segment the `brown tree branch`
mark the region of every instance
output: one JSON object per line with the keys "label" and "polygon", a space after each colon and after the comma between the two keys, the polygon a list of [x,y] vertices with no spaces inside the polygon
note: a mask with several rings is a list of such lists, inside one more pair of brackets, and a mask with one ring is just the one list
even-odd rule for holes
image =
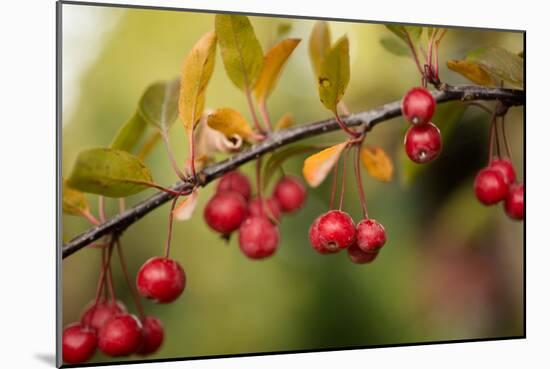
{"label": "brown tree branch", "polygon": [[[208,166],[198,173],[197,180],[191,178],[185,181],[178,182],[170,188],[176,192],[182,191],[189,193],[195,186],[204,186],[225,173],[280,147],[306,138],[338,130],[340,125],[333,118],[321,121],[297,126],[270,134],[266,139],[247,150],[241,152],[228,159]],[[128,209],[122,213],[82,233],[62,246],[62,257],[65,258],[103,236],[110,234],[120,235],[125,229],[153,210],[172,199],[174,195],[164,192],[158,192],[149,198]],[[442,85],[439,91],[434,91],[433,95],[438,103],[457,100],[466,101],[482,100],[489,101],[499,101],[508,106],[517,106],[525,104],[525,94],[523,90],[496,88],[489,88],[477,86],[452,86]],[[363,126],[364,132],[371,129],[377,124],[391,119],[401,115],[400,100],[370,110],[341,118],[347,126]]]}

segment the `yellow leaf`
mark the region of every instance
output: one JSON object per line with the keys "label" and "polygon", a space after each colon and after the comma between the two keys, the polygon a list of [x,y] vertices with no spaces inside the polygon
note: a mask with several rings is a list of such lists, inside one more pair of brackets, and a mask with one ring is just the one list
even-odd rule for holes
{"label": "yellow leaf", "polygon": [[378,147],[362,147],[361,150],[360,155],[362,163],[367,172],[373,177],[381,181],[387,182],[391,181],[393,174],[393,165],[392,161],[382,148]]}
{"label": "yellow leaf", "polygon": [[215,63],[216,35],[214,32],[208,32],[194,45],[184,61],[182,69],[179,100],[178,104],[179,116],[187,132],[191,132],[199,121],[204,108],[206,87],[212,75]]}
{"label": "yellow leaf", "polygon": [[302,169],[303,175],[306,181],[311,187],[318,187],[326,177],[337,162],[342,152],[347,145],[347,141],[330,147],[310,156],[304,161],[303,170]]}
{"label": "yellow leaf", "polygon": [[209,127],[223,133],[226,137],[230,138],[235,135],[239,136],[249,141],[255,141],[258,137],[252,130],[249,124],[239,112],[230,108],[220,108],[213,111],[207,118],[207,123]]}
{"label": "yellow leaf", "polygon": [[180,221],[184,221],[189,220],[192,216],[197,204],[198,196],[198,190],[195,190],[188,196],[181,201],[176,207],[173,211],[174,218]]}
{"label": "yellow leaf", "polygon": [[279,119],[275,125],[275,130],[280,130],[285,129],[293,125],[294,121],[294,117],[292,113],[287,112]]}
{"label": "yellow leaf", "polygon": [[72,188],[67,184],[65,179],[63,179],[62,186],[62,209],[64,213],[74,215],[81,215],[89,211],[89,207],[87,199],[84,193],[81,192]]}
{"label": "yellow leaf", "polygon": [[492,79],[490,75],[483,69],[477,64],[464,60],[448,60],[447,63],[448,68],[462,75],[471,81],[479,85],[489,86],[494,84]]}
{"label": "yellow leaf", "polygon": [[337,105],[343,96],[349,82],[350,74],[349,47],[349,43],[347,37],[343,35],[335,44],[326,55],[323,60],[318,78],[318,88],[321,101],[325,107],[336,114],[337,110]]}
{"label": "yellow leaf", "polygon": [[328,22],[324,21],[317,21],[314,26],[311,33],[309,40],[309,53],[311,62],[316,76],[318,76],[320,72],[323,59],[329,50],[331,43],[331,36],[329,27]]}
{"label": "yellow leaf", "polygon": [[262,69],[254,88],[254,94],[260,105],[264,102],[271,93],[274,87],[285,63],[293,51],[299,43],[301,39],[286,39],[273,46],[264,56]]}

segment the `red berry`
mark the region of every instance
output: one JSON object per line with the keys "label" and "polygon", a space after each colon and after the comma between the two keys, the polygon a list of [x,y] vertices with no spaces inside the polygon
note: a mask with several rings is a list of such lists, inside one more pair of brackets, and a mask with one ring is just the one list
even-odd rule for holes
{"label": "red berry", "polygon": [[95,305],[95,300],[88,304],[83,313],[81,317],[81,323],[86,326],[88,326],[98,331],[99,331],[102,326],[115,315],[121,314],[126,312],[126,308],[123,303],[117,300],[116,302],[111,301],[101,300]]}
{"label": "red berry", "polygon": [[273,198],[266,199],[262,199],[263,207],[263,214],[260,207],[260,202],[258,198],[254,198],[249,204],[249,214],[252,216],[259,216],[264,215],[278,222],[280,221],[281,217],[281,210],[278,202]]}
{"label": "red berry", "polygon": [[293,212],[302,207],[305,201],[307,192],[303,184],[298,178],[291,176],[286,176],[279,180],[274,189],[273,196],[278,202],[283,212],[288,213]]}
{"label": "red berry", "polygon": [[152,299],[159,303],[168,303],[174,301],[184,290],[186,282],[186,277],[184,271],[177,261],[172,259],[161,257],[153,257],[146,261],[139,270],[137,275],[136,282],[139,293],[146,298]]}
{"label": "red berry", "polygon": [[520,220],[524,219],[524,184],[519,184],[511,187],[508,195],[505,202],[505,211],[508,216],[513,219]]}
{"label": "red berry", "polygon": [[62,338],[62,351],[63,361],[68,364],[73,364],[82,363],[89,360],[95,352],[97,345],[97,336],[93,329],[86,327],[79,323],[74,323],[64,328]]}
{"label": "red berry", "polygon": [[379,251],[365,252],[359,248],[357,244],[352,244],[347,250],[349,259],[354,263],[359,264],[363,264],[372,262],[378,255]]}
{"label": "red berry", "polygon": [[142,321],[142,335],[143,337],[142,344],[138,351],[139,354],[144,355],[150,354],[158,350],[161,345],[163,341],[164,335],[164,331],[162,323],[158,318],[150,316],[146,316]]}
{"label": "red berry", "polygon": [[115,317],[108,321],[100,330],[98,336],[98,348],[105,354],[111,356],[125,356],[134,353],[139,349],[142,342],[141,324],[135,316],[128,314],[123,314]]}
{"label": "red berry", "polygon": [[489,168],[485,168],[479,171],[475,179],[474,188],[476,196],[480,202],[486,205],[491,205],[505,199],[508,193],[508,187],[502,174],[497,170]]}
{"label": "red berry", "polygon": [[357,226],[356,245],[363,251],[368,253],[377,251],[385,244],[386,240],[386,233],[384,227],[380,223],[375,220],[371,219],[363,219]]}
{"label": "red berry", "polygon": [[425,124],[410,126],[406,133],[404,143],[406,152],[409,158],[413,161],[421,164],[429,162],[435,159],[440,154],[442,147],[441,136],[439,130],[433,123],[429,122]]}
{"label": "red berry", "polygon": [[223,234],[229,234],[239,228],[239,227],[246,217],[248,213],[247,204],[243,196],[236,192],[221,192],[214,195],[207,204],[204,211],[204,218],[207,224],[214,230]]}
{"label": "red berry", "polygon": [[356,231],[354,223],[351,217],[347,213],[337,210],[332,210],[322,215],[319,219],[318,228],[319,236],[318,234],[319,241],[323,248],[329,251],[334,252],[349,247],[355,242],[356,236]]}
{"label": "red berry", "polygon": [[247,202],[250,198],[251,192],[251,187],[250,183],[248,179],[245,175],[238,171],[233,171],[227,173],[221,177],[218,183],[216,191],[218,192],[236,192],[242,195]]}
{"label": "red berry", "polygon": [[339,251],[339,249],[338,249],[331,251],[323,247],[323,246],[319,237],[319,230],[318,225],[321,218],[321,216],[319,216],[311,225],[309,229],[309,236],[310,244],[312,245],[313,249],[320,253],[321,254],[328,254],[333,253]]}
{"label": "red berry", "polygon": [[432,95],[427,89],[419,87],[410,89],[402,100],[402,112],[408,121],[415,125],[428,123],[434,114],[436,103]]}
{"label": "red berry", "polygon": [[502,159],[496,158],[491,161],[490,168],[498,171],[502,174],[505,181],[507,185],[514,183],[516,179],[516,174],[513,165],[510,160],[506,159]]}
{"label": "red berry", "polygon": [[245,255],[252,259],[260,259],[265,258],[271,255],[276,251],[279,241],[279,232],[277,227],[265,216],[249,216],[243,223],[239,229],[239,244],[240,248]]}

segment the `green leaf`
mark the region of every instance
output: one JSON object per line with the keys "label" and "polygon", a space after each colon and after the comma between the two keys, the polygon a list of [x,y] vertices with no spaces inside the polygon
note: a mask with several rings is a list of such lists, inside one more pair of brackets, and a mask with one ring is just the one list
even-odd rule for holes
{"label": "green leaf", "polygon": [[179,90],[179,81],[177,79],[170,81],[162,81],[154,83],[148,87],[142,96],[139,102],[138,108],[144,120],[158,129],[162,131],[167,131],[177,118]]}
{"label": "green leaf", "polygon": [[343,96],[349,82],[350,75],[349,43],[346,36],[342,36],[335,44],[326,55],[322,63],[320,72],[318,78],[318,88],[321,101],[325,107],[336,114],[337,112],[337,105]]}
{"label": "green leaf", "polygon": [[393,54],[397,56],[411,56],[410,49],[400,40],[390,37],[385,37],[380,40],[380,43],[384,49]]}
{"label": "green leaf", "polygon": [[67,181],[68,185],[73,188],[85,192],[92,193],[109,197],[124,197],[138,193],[148,188],[148,184],[153,182],[151,174],[147,167],[139,158],[124,151],[106,148],[96,148],[83,151],[78,155],[75,165],[71,174]]}
{"label": "green leaf", "polygon": [[213,72],[215,63],[216,37],[215,32],[208,32],[195,44],[187,56],[183,64],[181,79],[181,84],[179,98],[179,116],[188,134],[192,132],[198,122],[199,122],[204,109],[206,88]]}
{"label": "green leaf", "polygon": [[276,36],[277,38],[281,38],[285,36],[292,30],[293,24],[289,21],[282,21],[278,23],[276,31]]}
{"label": "green leaf", "polygon": [[420,39],[422,32],[422,27],[418,26],[410,26],[390,25],[386,25],[387,30],[388,29],[396,35],[401,39],[407,43],[408,43],[409,36],[413,44],[417,44]]}
{"label": "green leaf", "polygon": [[110,148],[115,149],[131,152],[140,140],[144,134],[147,127],[147,123],[137,110],[133,115],[125,124],[121,126],[110,145]]}
{"label": "green leaf", "polygon": [[239,15],[217,14],[215,18],[215,29],[219,44],[224,65],[227,73],[232,82],[240,89],[244,91],[251,90],[255,83],[261,71],[263,59],[263,52],[249,19],[245,16]]}
{"label": "green leaf", "polygon": [[275,174],[279,171],[278,170],[286,160],[297,155],[309,153],[318,151],[324,148],[322,147],[311,145],[295,145],[280,149],[275,152],[271,155],[267,161],[264,166],[263,175],[263,187],[266,188]]}
{"label": "green leaf", "polygon": [[[467,108],[467,105],[459,101],[455,101],[438,105],[432,121],[435,122],[443,122],[437,126],[440,130],[442,142],[445,142],[457,124],[462,118]],[[411,184],[422,172],[424,170],[430,166],[429,164],[417,164],[411,161],[406,154],[402,147],[400,150],[401,174],[401,183],[406,186]],[[443,146],[443,150],[445,150],[445,146]]]}
{"label": "green leaf", "polygon": [[331,35],[329,26],[328,22],[324,21],[317,21],[314,25],[309,40],[309,54],[313,69],[316,77],[318,76],[321,70],[321,66],[324,59],[326,55],[329,51],[331,46]]}
{"label": "green leaf", "polygon": [[72,215],[76,215],[80,216],[85,213],[89,211],[89,205],[85,194],[68,186],[67,181],[63,178],[62,187],[62,209],[64,213]]}
{"label": "green leaf", "polygon": [[484,47],[476,49],[468,53],[466,59],[468,61],[477,64],[484,69],[496,79],[501,79],[519,87],[523,87],[523,59],[519,56],[499,47],[492,46],[490,47]]}

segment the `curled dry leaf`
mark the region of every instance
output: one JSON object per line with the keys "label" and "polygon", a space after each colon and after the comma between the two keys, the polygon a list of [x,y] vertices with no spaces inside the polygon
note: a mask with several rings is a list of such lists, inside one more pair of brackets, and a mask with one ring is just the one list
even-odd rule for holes
{"label": "curled dry leaf", "polygon": [[287,112],[279,119],[275,125],[275,130],[280,130],[288,128],[294,124],[294,117],[292,113],[288,112]]}
{"label": "curled dry leaf", "polygon": [[182,200],[180,202],[173,211],[173,215],[176,220],[180,221],[184,221],[189,220],[192,216],[197,205],[198,201],[198,196],[199,190],[194,190],[193,192]]}
{"label": "curled dry leaf", "polygon": [[347,141],[330,147],[310,156],[304,161],[303,170],[303,175],[307,183],[312,187],[316,187],[320,185],[330,172],[331,170],[337,162],[342,152],[347,145]]}
{"label": "curled dry leaf", "polygon": [[477,64],[464,60],[447,60],[447,66],[449,69],[462,75],[471,81],[479,85],[490,86],[494,84],[491,75],[482,68]]}
{"label": "curled dry leaf", "polygon": [[257,140],[261,137],[252,130],[249,124],[243,116],[237,111],[231,108],[219,108],[208,114],[207,123],[209,127],[223,133],[226,137],[230,139],[235,136],[238,136],[250,142]]}
{"label": "curled dry leaf", "polygon": [[393,165],[392,161],[382,148],[376,146],[374,147],[362,147],[360,154],[361,160],[363,165],[366,170],[372,177],[381,181],[388,182],[393,178]]}

